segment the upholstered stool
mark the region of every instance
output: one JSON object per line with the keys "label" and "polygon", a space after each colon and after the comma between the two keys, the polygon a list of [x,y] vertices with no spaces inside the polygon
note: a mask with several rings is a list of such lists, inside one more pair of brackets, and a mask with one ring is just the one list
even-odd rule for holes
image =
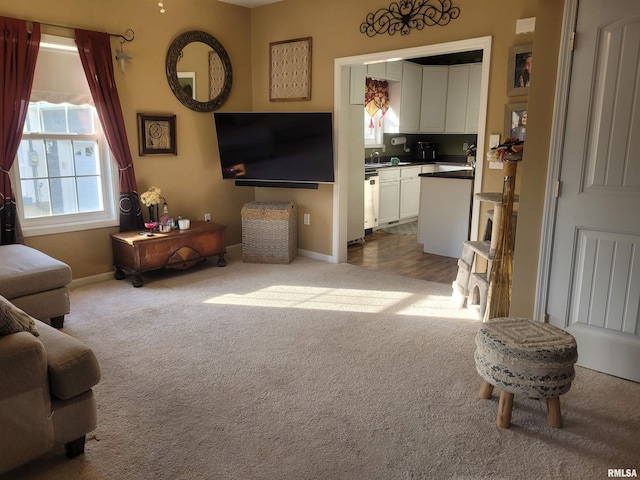
{"label": "upholstered stool", "polygon": [[504,317],[491,319],[482,325],[476,337],[475,361],[477,370],[483,380],[479,395],[485,399],[490,398],[494,387],[501,388],[497,419],[497,426],[504,428],[509,428],[514,394],[523,394],[532,398],[546,398],[548,424],[555,428],[562,428],[559,396],[569,391],[575,375],[574,366],[577,359],[577,347],[574,337],[568,333],[551,325],[523,318]]}

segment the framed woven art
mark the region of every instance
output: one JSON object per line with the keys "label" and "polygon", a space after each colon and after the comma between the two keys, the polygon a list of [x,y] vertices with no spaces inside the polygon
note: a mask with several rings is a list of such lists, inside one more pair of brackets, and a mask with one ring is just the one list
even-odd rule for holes
{"label": "framed woven art", "polygon": [[137,115],[138,127],[139,155],[166,154],[170,154],[177,155],[176,132],[176,115],[154,115],[139,113]]}
{"label": "framed woven art", "polygon": [[270,62],[269,75],[269,101],[298,101],[311,99],[311,63],[312,41],[311,37],[303,38],[270,43],[269,58]]}

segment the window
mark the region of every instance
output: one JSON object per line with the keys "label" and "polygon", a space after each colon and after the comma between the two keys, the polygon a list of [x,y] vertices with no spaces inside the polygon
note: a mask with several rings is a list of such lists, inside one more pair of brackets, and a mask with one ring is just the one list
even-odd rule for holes
{"label": "window", "polygon": [[[95,107],[87,103],[87,94],[77,92],[67,95],[56,85],[79,83],[77,76],[81,75],[87,92],[88,86],[77,54],[45,47],[43,61],[49,71],[43,76],[37,76],[41,60],[39,55],[33,92],[16,161],[12,169],[14,190],[17,198],[18,211],[25,236],[79,230],[117,225],[116,209],[117,189],[114,170]],[[48,60],[51,55],[60,55],[59,62]],[[80,68],[66,68],[71,60],[75,66],[75,60]],[[52,72],[52,64],[62,66]],[[75,78],[64,81],[71,74]],[[68,59],[69,55],[75,55],[74,60]]]}
{"label": "window", "polygon": [[384,118],[382,110],[378,110],[372,117],[365,108],[364,113],[365,121],[364,119],[365,131],[364,135],[365,143],[365,148],[381,147],[383,143],[384,122]]}

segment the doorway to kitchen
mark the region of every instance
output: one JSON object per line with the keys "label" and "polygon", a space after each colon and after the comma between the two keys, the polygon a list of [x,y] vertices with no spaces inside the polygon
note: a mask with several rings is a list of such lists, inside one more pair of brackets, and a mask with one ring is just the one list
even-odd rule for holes
{"label": "doorway to kitchen", "polygon": [[[336,180],[333,191],[333,217],[334,221],[333,238],[333,259],[338,262],[348,262],[355,265],[368,266],[421,279],[419,271],[425,270],[424,276],[431,276],[431,280],[450,284],[451,271],[457,271],[457,259],[424,254],[416,236],[375,231],[363,242],[348,247],[347,219],[350,205],[359,201],[361,206],[364,195],[362,178],[363,148],[353,145],[354,139],[362,136],[362,129],[357,122],[351,120],[354,116],[351,112],[349,104],[350,78],[350,67],[397,60],[413,60],[442,55],[478,51],[482,51],[481,87],[477,139],[477,150],[483,152],[484,147],[491,41],[491,36],[473,39],[372,54],[336,59],[335,64],[335,80],[334,130],[336,141]],[[477,238],[479,214],[479,204],[473,202],[471,238]],[[478,162],[474,184],[474,191],[481,191],[482,175],[482,162]]]}

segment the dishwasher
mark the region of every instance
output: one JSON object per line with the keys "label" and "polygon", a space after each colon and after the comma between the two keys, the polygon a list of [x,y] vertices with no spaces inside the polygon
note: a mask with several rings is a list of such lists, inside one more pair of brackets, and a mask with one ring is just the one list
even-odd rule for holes
{"label": "dishwasher", "polygon": [[379,199],[379,177],[377,171],[365,171],[364,192],[364,226],[365,234],[370,233],[374,227],[378,227]]}

